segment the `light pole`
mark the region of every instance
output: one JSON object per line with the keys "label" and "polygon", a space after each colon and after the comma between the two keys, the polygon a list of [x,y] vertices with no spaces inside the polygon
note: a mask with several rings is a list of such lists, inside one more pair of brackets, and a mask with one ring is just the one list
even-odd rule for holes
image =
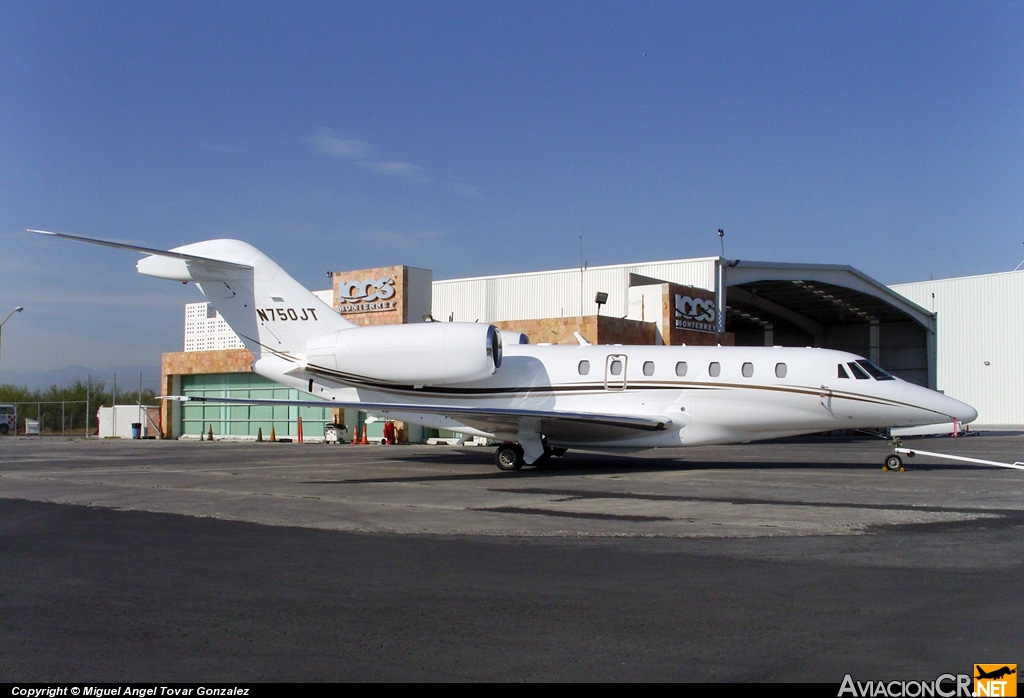
{"label": "light pole", "polygon": [[[0,324],[0,339],[2,339],[2,328],[5,323],[9,320],[14,313],[20,313],[25,309],[21,306],[18,306],[8,313],[8,314]],[[0,347],[2,347],[1,343]]]}

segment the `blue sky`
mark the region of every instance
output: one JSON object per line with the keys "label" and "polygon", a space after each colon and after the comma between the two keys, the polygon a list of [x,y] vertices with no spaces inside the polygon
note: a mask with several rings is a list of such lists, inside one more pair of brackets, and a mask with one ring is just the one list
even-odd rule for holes
{"label": "blue sky", "polygon": [[5,2],[0,11],[0,317],[17,304],[27,309],[4,326],[1,369],[11,372],[84,365],[157,364],[161,352],[182,349],[183,303],[202,299],[197,290],[135,274],[136,255],[30,236],[23,229],[32,227],[167,247],[217,237],[236,237],[256,244],[310,288],[326,287],[326,271],[402,263],[431,269],[441,278],[571,267],[579,263],[579,235],[590,265],[719,254],[718,228],[725,228],[726,256],[755,260],[851,264],[885,284],[1011,270],[1024,256],[1024,10],[1022,2],[323,2]]}

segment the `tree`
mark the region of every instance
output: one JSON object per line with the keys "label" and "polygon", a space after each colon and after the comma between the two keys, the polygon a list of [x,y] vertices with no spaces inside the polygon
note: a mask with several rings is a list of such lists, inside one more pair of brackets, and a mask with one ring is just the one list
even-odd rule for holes
{"label": "tree", "polygon": [[[84,432],[87,421],[93,431],[96,427],[96,413],[100,405],[111,405],[113,396],[102,380],[94,383],[77,380],[73,385],[63,388],[53,385],[44,391],[38,389],[34,390],[9,384],[0,385],[0,403],[17,405],[19,422],[23,424],[23,418],[39,419],[41,430],[53,433]],[[142,391],[143,406],[159,404],[155,394],[150,388]],[[138,399],[138,393],[121,392],[121,404],[135,403]]]}

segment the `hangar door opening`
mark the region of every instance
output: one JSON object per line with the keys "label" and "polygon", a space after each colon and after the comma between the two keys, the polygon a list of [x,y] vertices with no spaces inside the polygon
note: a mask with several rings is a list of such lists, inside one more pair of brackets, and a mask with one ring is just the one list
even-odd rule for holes
{"label": "hangar door opening", "polygon": [[[750,271],[730,268],[726,299],[726,330],[734,334],[736,346],[813,346],[847,351],[866,357],[908,382],[935,388],[935,364],[934,317],[882,286],[853,272],[850,285],[810,278],[759,279],[732,283],[735,271]],[[829,274],[841,278],[848,268],[825,271]]]}

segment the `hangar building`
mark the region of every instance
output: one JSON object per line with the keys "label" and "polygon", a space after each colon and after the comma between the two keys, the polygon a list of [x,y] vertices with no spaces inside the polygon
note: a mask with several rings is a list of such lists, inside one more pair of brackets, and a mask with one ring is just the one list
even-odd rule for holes
{"label": "hangar building", "polygon": [[977,427],[1020,428],[1024,423],[1024,353],[1020,350],[1024,337],[1024,270],[1017,271],[895,285],[892,289],[935,315],[937,324],[937,384],[939,389],[975,407],[979,413]]}
{"label": "hangar building", "polygon": [[[583,317],[602,315],[637,321],[656,321],[656,343],[672,344],[699,343],[694,341],[673,341],[668,338],[673,328],[663,310],[666,305],[672,307],[674,321],[687,323],[677,303],[692,289],[705,291],[714,302],[714,332],[731,335],[727,342],[741,345],[817,346],[860,353],[908,381],[935,388],[936,373],[935,318],[931,313],[850,266],[789,264],[731,261],[716,257],[439,281],[433,283],[433,316],[443,320],[488,322],[522,329],[536,342],[530,326],[533,319],[567,318],[582,325]],[[595,302],[599,294],[607,294],[602,308]]]}
{"label": "hangar building", "polygon": [[[890,289],[850,266],[746,262],[710,257],[436,281],[429,270],[401,266],[333,273],[333,288],[316,293],[355,324],[437,321],[480,321],[526,334],[533,343],[577,343],[578,335],[596,344],[712,344],[814,346],[846,350],[866,356],[906,380],[940,389],[979,408],[979,424],[1024,424],[1020,399],[989,399],[991,392],[1018,385],[1024,378],[1020,358],[996,351],[1013,344],[993,335],[991,357],[978,360],[994,383],[982,391],[971,389],[977,379],[962,372],[965,342],[949,338],[967,336],[964,294],[995,284],[1008,298],[1019,298],[1024,273],[919,284],[908,284]],[[298,393],[255,376],[248,367],[252,358],[219,316],[203,302],[186,307],[185,351],[163,355],[163,388],[167,394],[245,397],[299,397]],[[325,409],[254,406],[224,406],[171,403],[161,419],[167,436],[214,434],[248,439],[275,426],[278,436],[294,436],[296,416],[302,416],[309,437],[336,418],[365,429],[367,416],[351,410],[343,417]],[[1003,324],[1020,327],[1020,306],[1014,306]],[[408,433],[414,441],[433,434]],[[381,428],[370,420],[371,438]]]}

